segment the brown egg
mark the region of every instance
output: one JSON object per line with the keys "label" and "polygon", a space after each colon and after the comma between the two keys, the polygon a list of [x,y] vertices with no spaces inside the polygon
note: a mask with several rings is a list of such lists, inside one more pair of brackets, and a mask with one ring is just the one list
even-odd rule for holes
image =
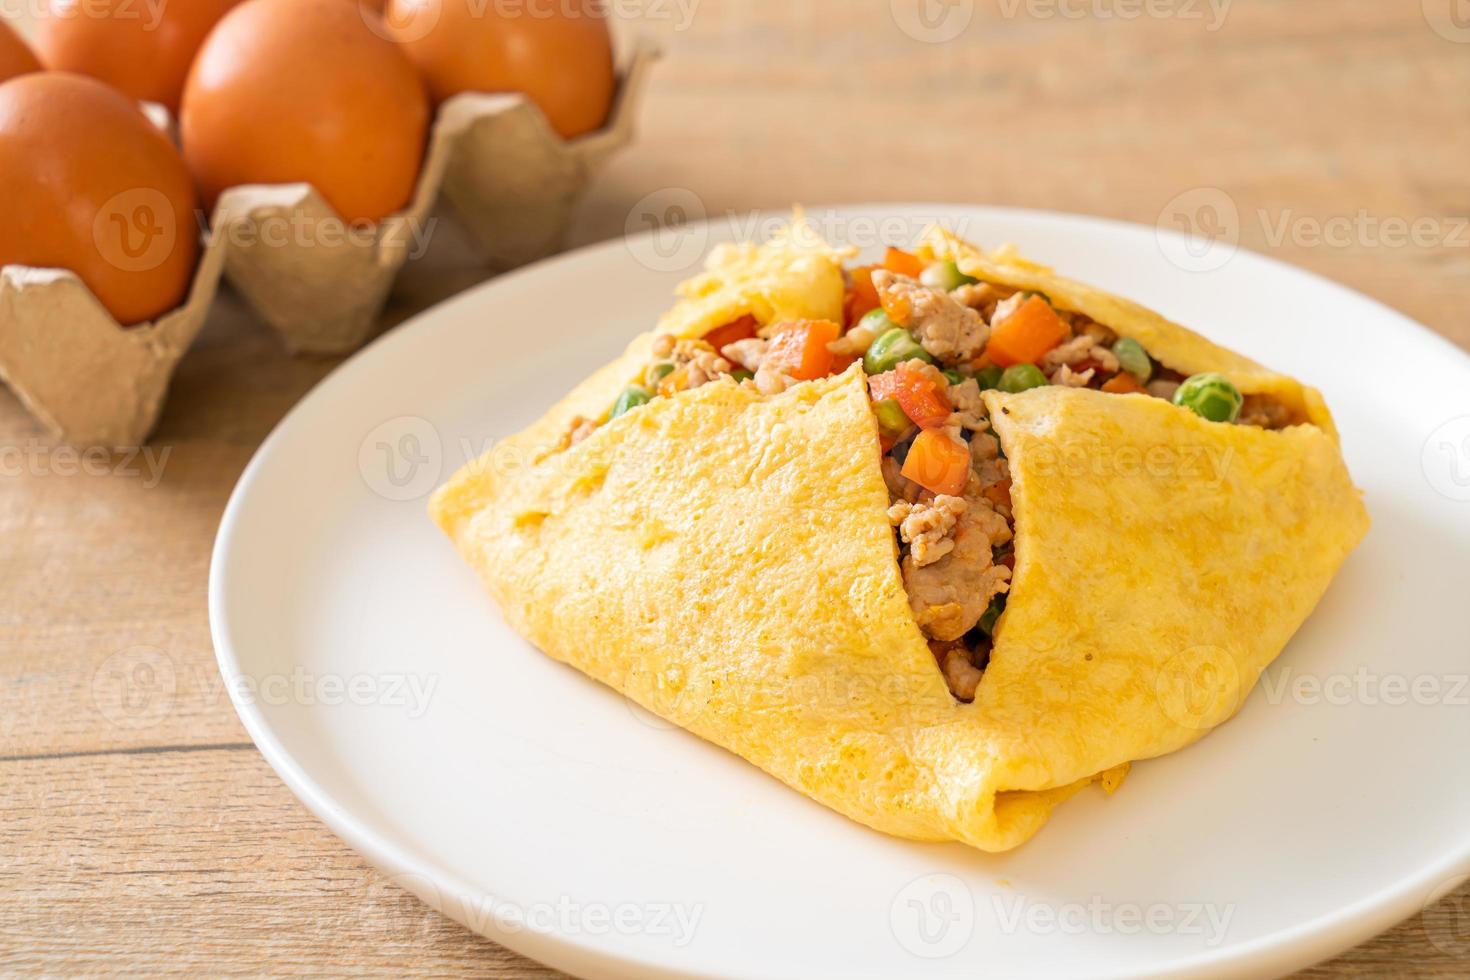
{"label": "brown egg", "polygon": [[423,74],[437,103],[463,92],[523,92],[541,108],[555,130],[567,139],[596,129],[606,120],[615,88],[612,46],[603,3],[594,0],[563,0],[557,3],[499,3],[480,0],[388,0],[385,15],[387,25]]}
{"label": "brown egg", "polygon": [[384,26],[371,12],[348,0],[248,0],[226,15],[200,51],[186,85],[180,120],[184,156],[210,208],[228,187],[250,183],[310,182],[345,219],[375,221],[404,207],[410,200],[423,157],[430,110],[423,83],[408,58],[387,38]]}
{"label": "brown egg", "polygon": [[152,3],[141,0],[46,0],[37,23],[36,48],[46,68],[90,75],[106,82],[133,98],[160,102],[176,113],[190,64],[210,30],[238,0],[166,0]]}
{"label": "brown egg", "polygon": [[0,83],[19,75],[40,70],[40,64],[28,46],[7,24],[0,20]]}
{"label": "brown egg", "polygon": [[199,252],[195,194],[189,175],[174,145],[140,112],[135,101],[94,79],[65,73],[41,72],[20,76],[0,85],[0,175],[0,263],[73,270],[120,323],[132,324],[151,319],[178,306],[185,297]]}

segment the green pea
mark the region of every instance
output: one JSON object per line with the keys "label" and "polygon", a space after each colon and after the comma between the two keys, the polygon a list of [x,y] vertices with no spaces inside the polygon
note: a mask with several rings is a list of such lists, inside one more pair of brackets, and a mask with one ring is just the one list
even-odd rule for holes
{"label": "green pea", "polygon": [[1122,368],[1130,374],[1141,384],[1147,384],[1152,374],[1152,364],[1148,354],[1141,344],[1132,338],[1123,337],[1118,339],[1112,346],[1112,351],[1117,358]]}
{"label": "green pea", "polygon": [[737,383],[754,377],[753,372],[743,368],[735,368],[729,374]]}
{"label": "green pea", "polygon": [[1230,381],[1219,373],[1203,373],[1191,376],[1181,383],[1173,398],[1174,404],[1187,408],[1208,420],[1218,422],[1234,422],[1238,416],[1243,402],[1242,395]]}
{"label": "green pea", "polygon": [[644,376],[645,385],[651,389],[655,389],[660,381],[675,370],[674,364],[670,360],[652,363],[646,370]]}
{"label": "green pea", "polygon": [[971,377],[959,370],[954,368],[944,368],[941,372],[952,386],[962,384]]}
{"label": "green pea", "polygon": [[1004,370],[997,384],[999,390],[1010,393],[1014,393],[1049,384],[1047,377],[1034,364],[1017,364],[1009,367]]}
{"label": "green pea", "polygon": [[891,330],[900,329],[881,307],[876,307],[868,312],[859,321],[856,326],[870,331],[875,338]]}
{"label": "green pea", "polygon": [[1003,370],[999,365],[989,364],[976,372],[975,378],[982,391],[997,388],[1003,375]]}
{"label": "green pea", "polygon": [[907,330],[897,327],[880,334],[870,346],[864,356],[864,370],[871,375],[880,374],[893,369],[902,362],[914,359],[919,359],[932,364],[934,360],[919,344]]}
{"label": "green pea", "polygon": [[961,272],[953,261],[941,260],[926,266],[920,276],[922,284],[931,288],[951,291],[963,285],[979,281]]}
{"label": "green pea", "polygon": [[881,399],[873,403],[873,409],[880,426],[886,433],[897,436],[901,435],[909,429],[912,423],[897,401],[893,399]]}
{"label": "green pea", "polygon": [[632,385],[624,390],[615,401],[610,411],[609,420],[614,419],[628,412],[649,402],[652,396],[648,390],[640,386]]}
{"label": "green pea", "polygon": [[985,612],[981,616],[976,625],[982,631],[988,635],[993,635],[995,623],[999,616],[1004,611],[1006,595],[1002,593],[994,596]]}

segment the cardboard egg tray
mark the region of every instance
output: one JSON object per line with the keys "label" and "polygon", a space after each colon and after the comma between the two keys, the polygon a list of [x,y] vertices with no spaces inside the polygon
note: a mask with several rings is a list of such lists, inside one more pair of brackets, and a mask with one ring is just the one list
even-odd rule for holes
{"label": "cardboard egg tray", "polygon": [[399,271],[433,233],[436,212],[448,211],[478,245],[488,266],[503,270],[549,255],[560,247],[581,194],[600,164],[632,140],[636,112],[657,48],[640,41],[624,69],[606,126],[572,141],[559,137],[535,105],[519,94],[463,94],[444,103],[437,113],[416,190],[407,208],[370,226],[346,223],[309,184],[249,185],[226,190],[217,204],[185,304],[149,323],[121,327],[73,272],[10,266],[0,270],[0,376],[57,440],[78,446],[130,447],[141,444],[155,424],[175,366],[202,327],[223,275],[293,352],[345,353],[370,339]]}

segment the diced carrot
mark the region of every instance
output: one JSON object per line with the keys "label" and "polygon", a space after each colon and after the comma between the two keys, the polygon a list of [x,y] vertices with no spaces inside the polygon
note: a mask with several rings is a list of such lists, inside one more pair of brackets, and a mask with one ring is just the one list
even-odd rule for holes
{"label": "diced carrot", "polygon": [[1032,295],[1004,320],[994,324],[986,350],[993,362],[1003,367],[1024,363],[1036,363],[1044,354],[1062,341],[1066,335],[1066,327],[1050,304],[1039,296]]}
{"label": "diced carrot", "polygon": [[834,357],[827,345],[838,338],[842,330],[836,323],[826,320],[798,320],[780,325],[772,336],[763,363],[796,380],[811,380],[831,374]]}
{"label": "diced carrot", "polygon": [[937,429],[925,429],[915,437],[901,470],[902,475],[936,494],[962,495],[970,471],[970,451],[966,444]]}
{"label": "diced carrot", "polygon": [[724,346],[740,340],[754,338],[757,332],[758,322],[754,316],[747,314],[731,322],[715,328],[704,335],[703,339],[717,351],[721,351]]}
{"label": "diced carrot", "polygon": [[889,247],[886,250],[883,265],[885,269],[896,274],[918,278],[924,270],[924,263],[916,256],[899,248]]}
{"label": "diced carrot", "polygon": [[834,355],[829,374],[842,374],[849,367],[859,359],[858,355],[844,354],[842,355]]}
{"label": "diced carrot", "polygon": [[687,388],[688,379],[686,368],[677,368],[659,381],[656,392],[661,396],[668,397]]}
{"label": "diced carrot", "polygon": [[907,327],[912,317],[911,304],[906,294],[897,290],[890,290],[881,296],[881,306],[890,319],[897,325]]}
{"label": "diced carrot", "polygon": [[1123,371],[1111,378],[1100,387],[1104,391],[1114,393],[1139,393],[1145,390],[1130,373]]}
{"label": "diced carrot", "polygon": [[947,397],[927,372],[910,367],[907,361],[891,371],[871,377],[868,382],[873,399],[891,398],[897,401],[907,416],[922,428],[928,429],[943,426],[953,410]]}
{"label": "diced carrot", "polygon": [[1001,479],[986,487],[982,492],[985,497],[997,506],[1011,506],[1010,488],[1013,482],[1009,479]]}
{"label": "diced carrot", "polygon": [[850,327],[854,325],[866,314],[880,305],[879,298],[871,278],[875,266],[863,266],[851,270],[852,285],[846,295],[844,305],[846,326]]}

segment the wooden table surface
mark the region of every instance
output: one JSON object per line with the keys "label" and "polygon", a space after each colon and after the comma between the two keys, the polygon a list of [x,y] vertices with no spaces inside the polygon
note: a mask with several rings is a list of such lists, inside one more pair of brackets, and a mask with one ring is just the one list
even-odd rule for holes
{"label": "wooden table surface", "polygon": [[[800,202],[954,200],[1088,213],[1172,227],[1181,213],[1201,220],[1232,212],[1241,244],[1321,273],[1392,306],[1470,347],[1470,24],[1462,0],[953,0],[916,20],[911,0],[668,0],[617,3],[625,38],[638,30],[660,38],[668,54],[652,82],[640,142],[596,179],[573,238],[580,243],[619,235],[672,200],[695,200],[711,216]],[[525,975],[550,972],[433,914],[373,871],[299,805],[249,742],[218,681],[205,614],[210,543],[231,486],[275,421],[338,362],[290,358],[272,336],[227,300],[183,361],[147,459],[88,476],[52,448],[8,392],[0,392],[0,972],[413,972]],[[1470,889],[1308,974],[1422,976],[1470,975]],[[1226,203],[1200,219],[1199,201]]]}

